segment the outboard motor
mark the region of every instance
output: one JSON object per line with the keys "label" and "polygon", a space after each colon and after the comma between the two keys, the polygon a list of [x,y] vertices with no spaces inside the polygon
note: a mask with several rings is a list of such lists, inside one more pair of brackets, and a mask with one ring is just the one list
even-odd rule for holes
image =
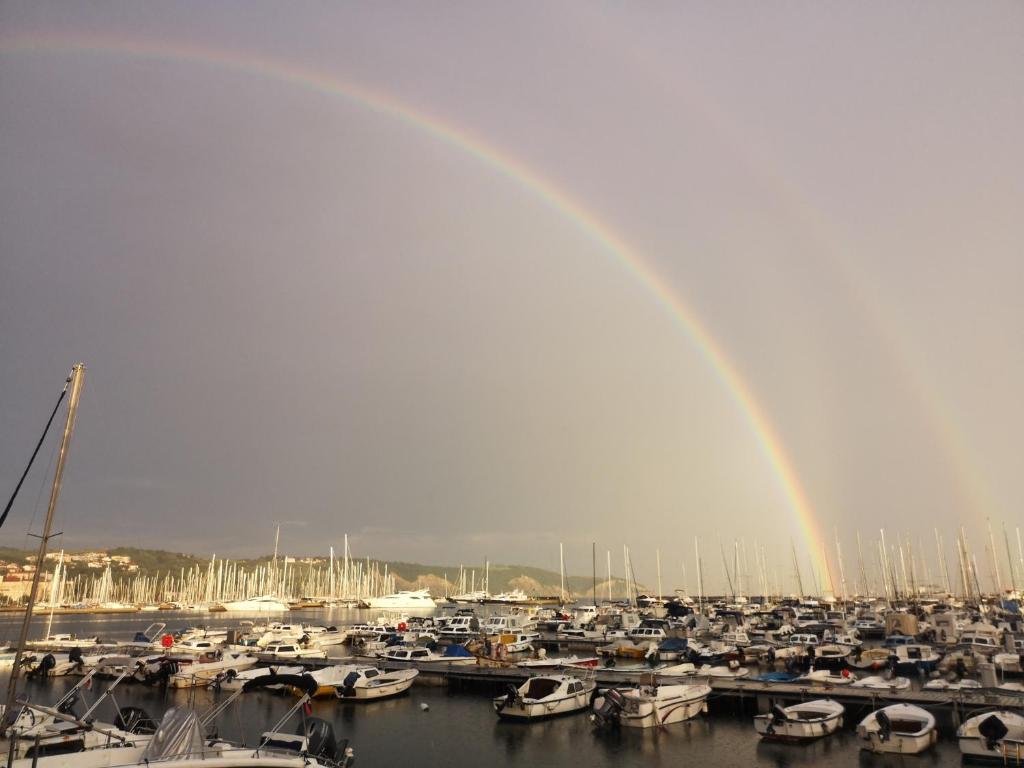
{"label": "outboard motor", "polygon": [[766,731],[768,735],[775,735],[775,726],[786,722],[789,718],[784,708],[781,705],[777,704],[772,707]]}
{"label": "outboard motor", "polygon": [[161,662],[156,670],[152,672],[146,670],[144,677],[142,682],[147,685],[161,684],[166,685],[170,677],[178,673],[179,669],[178,662],[171,660],[165,660]]}
{"label": "outboard motor", "polygon": [[47,653],[41,660],[34,670],[28,673],[27,677],[34,679],[47,677],[52,669],[56,666],[56,661],[53,654]]}
{"label": "outboard motor", "polygon": [[318,718],[308,718],[304,723],[300,723],[297,731],[298,735],[304,735],[307,741],[307,755],[318,759],[323,758],[327,761],[335,761],[338,756],[338,746],[332,726],[328,721]]}
{"label": "outboard motor", "polygon": [[148,714],[144,709],[137,707],[124,707],[119,709],[118,713],[115,719],[114,723],[117,728],[130,733],[137,734],[154,734],[157,728],[157,724]]}
{"label": "outboard motor", "polygon": [[355,693],[354,687],[359,678],[359,672],[351,672],[343,679],[341,694],[342,697],[353,697]]}
{"label": "outboard motor", "polygon": [[70,663],[75,664],[78,672],[80,672],[84,666],[84,661],[81,648],[76,646],[69,651],[68,659]]}
{"label": "outboard motor", "polygon": [[594,710],[592,717],[592,721],[597,725],[604,728],[611,728],[619,725],[621,713],[625,705],[625,700],[622,694],[617,690],[612,688],[605,691],[603,705],[598,709]]}
{"label": "outboard motor", "polygon": [[504,698],[498,705],[498,712],[503,711],[503,709],[514,704],[520,694],[516,686],[512,684],[507,684],[506,693]]}
{"label": "outboard motor", "polygon": [[892,724],[890,719],[884,710],[880,710],[876,713],[875,717],[879,727],[879,740],[884,743],[891,737],[892,731]]}
{"label": "outboard motor", "polygon": [[979,733],[985,740],[987,750],[993,751],[997,748],[998,742],[1004,738],[1008,732],[1008,727],[994,713],[981,722],[978,727]]}

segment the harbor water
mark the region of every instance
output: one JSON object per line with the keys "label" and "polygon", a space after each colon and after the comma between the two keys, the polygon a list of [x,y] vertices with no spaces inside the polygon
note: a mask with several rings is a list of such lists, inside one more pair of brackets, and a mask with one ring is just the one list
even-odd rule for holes
{"label": "harbor water", "polygon": [[[451,691],[445,687],[415,685],[408,694],[394,699],[359,704],[330,700],[313,702],[313,715],[331,721],[339,738],[349,740],[360,766],[530,766],[536,768],[551,766],[644,766],[648,768],[689,765],[750,767],[755,766],[959,766],[960,754],[949,733],[944,733],[936,748],[919,756],[875,756],[861,751],[850,720],[835,736],[805,745],[768,744],[758,741],[750,718],[721,714],[703,715],[691,721],[653,729],[596,730],[584,713],[528,724],[498,721],[489,701],[494,691]],[[243,620],[268,619],[235,614],[165,613],[53,616],[52,632],[68,632],[114,641],[128,640],[152,621],[166,622],[169,631],[197,625],[223,627],[238,626]],[[293,697],[264,691],[244,694],[215,723],[221,737],[256,743],[263,731],[270,730],[295,702]],[[172,706],[194,706],[202,713],[231,694],[203,689],[170,689],[125,683],[114,691],[119,706],[140,706],[156,718]],[[338,610],[289,613],[285,621],[343,625],[375,617],[379,612]],[[53,703],[80,678],[66,677],[24,683],[30,700],[44,704]],[[0,616],[0,638],[14,639],[20,624],[20,615]],[[45,634],[48,616],[37,617],[29,637],[38,638]],[[103,721],[113,719],[113,706],[105,701],[95,716]],[[91,702],[110,681],[97,681],[85,697]],[[292,720],[286,729],[295,729],[298,720]],[[331,654],[348,652],[340,647]]]}

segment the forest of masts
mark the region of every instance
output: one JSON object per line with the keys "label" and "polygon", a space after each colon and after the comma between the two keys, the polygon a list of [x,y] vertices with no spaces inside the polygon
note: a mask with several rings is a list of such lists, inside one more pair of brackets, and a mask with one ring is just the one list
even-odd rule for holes
{"label": "forest of masts", "polygon": [[[766,545],[736,539],[728,546],[718,541],[721,566],[718,596],[766,598],[832,596],[843,601],[859,597],[884,598],[888,603],[944,594],[977,601],[985,595],[1019,594],[1020,579],[1024,578],[1024,548],[1019,527],[1013,542],[1004,525],[1000,543],[989,525],[982,556],[983,573],[963,527],[954,533],[951,558],[947,558],[946,541],[936,528],[927,546],[923,539],[880,531],[878,537],[867,541],[857,532],[855,552],[844,553],[837,534],[832,550],[822,541],[820,551],[808,557],[807,570],[802,572],[796,546],[791,544],[792,561],[786,564],[771,563]],[[62,558],[57,562],[46,601],[55,605],[116,603],[141,604],[172,603],[185,606],[204,606],[266,594],[285,600],[308,598],[351,602],[396,591],[396,580],[385,562],[353,559],[346,536],[342,555],[336,558],[332,547],[329,558],[321,563],[295,565],[293,558],[274,558],[268,564],[249,568],[214,555],[208,563],[173,573],[113,578],[109,567],[100,575],[90,574],[67,578]],[[602,583],[597,586],[597,562],[593,562],[596,599],[634,601],[638,594],[655,590],[642,588],[635,577],[631,549],[622,547],[626,579],[612,577],[612,552],[606,551]],[[705,556],[696,537],[691,561],[695,566],[695,591],[688,583],[686,557],[672,556],[680,565],[681,587],[673,591],[701,600],[707,597]],[[476,571],[461,567],[454,584],[444,579],[447,594],[457,594],[475,586],[485,587],[485,571],[477,583]],[[656,550],[657,594],[662,595],[662,552]],[[574,599],[566,588],[563,563],[561,594],[566,603]]]}

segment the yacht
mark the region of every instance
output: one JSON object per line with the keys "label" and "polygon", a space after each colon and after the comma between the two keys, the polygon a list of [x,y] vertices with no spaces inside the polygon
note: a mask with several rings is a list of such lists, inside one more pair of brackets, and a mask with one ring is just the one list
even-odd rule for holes
{"label": "yacht", "polygon": [[372,609],[430,609],[435,607],[436,603],[431,597],[428,589],[411,591],[402,591],[392,594],[368,599],[368,606]]}
{"label": "yacht", "polygon": [[244,612],[248,613],[265,612],[284,612],[289,610],[289,606],[282,601],[272,596],[259,596],[244,600],[225,602],[221,604],[223,610],[230,612]]}

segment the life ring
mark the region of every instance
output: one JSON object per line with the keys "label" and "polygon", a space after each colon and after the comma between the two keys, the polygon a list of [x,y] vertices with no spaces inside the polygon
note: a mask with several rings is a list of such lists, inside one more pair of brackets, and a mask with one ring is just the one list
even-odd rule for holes
{"label": "life ring", "polygon": [[171,648],[174,643],[174,639],[172,635],[168,634],[164,634],[161,638],[161,646],[164,648]]}

